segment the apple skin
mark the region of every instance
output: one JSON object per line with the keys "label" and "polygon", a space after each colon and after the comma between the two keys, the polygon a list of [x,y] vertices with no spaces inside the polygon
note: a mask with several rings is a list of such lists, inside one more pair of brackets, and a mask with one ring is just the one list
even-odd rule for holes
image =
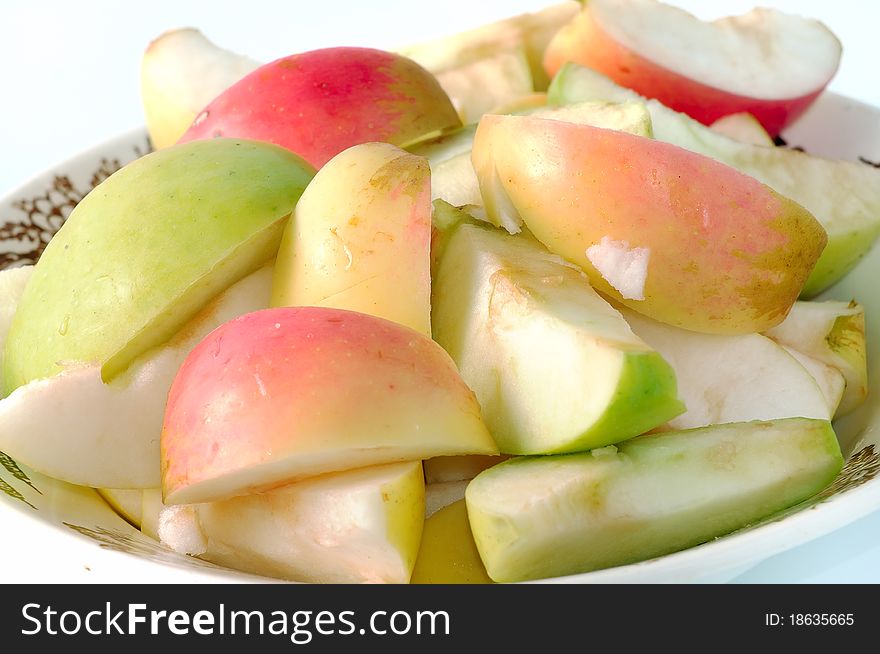
{"label": "apple skin", "polygon": [[179,141],[184,142],[221,136],[270,141],[293,151],[318,168],[339,152],[359,143],[378,141],[406,145],[427,134],[460,127],[461,122],[452,103],[433,75],[406,57],[384,51],[366,48],[339,47],[315,50],[282,58],[262,66],[230,87],[207,105]]}
{"label": "apple skin", "polygon": [[325,164],[303,194],[286,229],[279,249],[272,292],[272,306],[328,306],[366,313],[397,322],[430,336],[430,304],[431,174],[427,160],[387,143],[365,143],[348,148]]}
{"label": "apple skin", "polygon": [[584,10],[558,32],[545,51],[544,67],[552,78],[565,63],[571,61],[594,69],[608,76],[618,84],[632,89],[643,96],[656,99],[671,108],[687,114],[708,126],[725,115],[744,112],[753,114],[772,138],[802,114],[815,100],[831,80],[831,75],[809,93],[789,98],[762,99],[730,92],[698,81],[654,62],[615,40],[594,18],[587,5]]}
{"label": "apple skin", "polygon": [[166,504],[206,502],[268,489],[309,476],[378,464],[456,454],[497,454],[497,448],[480,417],[480,408],[472,391],[464,384],[449,356],[434,341],[411,329],[380,318],[346,310],[316,307],[273,308],[248,314],[217,328],[192,351],[181,367],[169,393],[161,441],[163,488]]}
{"label": "apple skin", "polygon": [[[752,178],[711,159],[659,141],[610,130],[531,117],[490,115],[482,118],[474,141],[473,160],[490,218],[498,225],[511,217],[497,214],[513,208],[538,240],[554,252],[583,268],[594,287],[630,308],[662,322],[687,329],[711,333],[747,333],[767,329],[782,321],[797,297],[827,241],[824,229],[808,211]],[[634,268],[642,284],[629,289],[609,278],[619,274],[632,281]],[[600,258],[607,257],[613,269],[599,272]],[[623,268],[613,262],[618,254],[623,260]]]}
{"label": "apple skin", "polygon": [[4,362],[4,379],[7,393],[31,381],[85,365],[100,365],[105,382],[122,373],[135,358],[167,340],[221,291],[274,259],[288,218],[315,170],[295,154],[268,143],[229,139],[216,139],[166,148],[136,160],[110,176],[83,199],[45,249],[25,289],[8,334]]}

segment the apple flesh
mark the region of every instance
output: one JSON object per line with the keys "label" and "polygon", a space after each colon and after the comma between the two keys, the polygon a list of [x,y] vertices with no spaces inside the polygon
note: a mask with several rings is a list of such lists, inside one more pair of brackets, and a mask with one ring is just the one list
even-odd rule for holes
{"label": "apple flesh", "polygon": [[386,320],[356,312],[319,307],[274,308],[245,315],[216,329],[189,354],[170,389],[161,442],[164,498],[167,504],[208,502],[259,491],[315,475],[373,465],[456,454],[497,454],[497,449],[481,419],[479,405],[440,346],[418,332]]}
{"label": "apple flesh", "polygon": [[425,521],[420,548],[411,579],[412,584],[487,584],[492,582],[486,572],[473,539],[467,513],[467,509],[464,499],[461,499],[439,510]]}
{"label": "apple flesh", "polygon": [[341,151],[357,144],[374,141],[405,145],[429,134],[462,126],[460,120],[448,97],[434,76],[414,62],[400,55],[368,48],[337,47],[316,50],[282,58],[262,66],[227,89],[206,106],[179,141],[186,142],[220,136],[261,140],[278,144],[298,154],[318,169]]}
{"label": "apple flesh", "polygon": [[515,458],[483,472],[470,483],[465,498],[474,539],[489,576],[497,582],[512,582],[573,574],[640,561],[697,545],[773,515],[818,493],[833,480],[844,464],[834,431],[828,421],[794,418],[785,420],[717,425],[700,429],[643,436],[614,447],[565,456]]}
{"label": "apple flesh", "polygon": [[781,322],[798,296],[826,243],[825,230],[805,209],[752,178],[714,160],[662,142],[622,132],[534,117],[487,115],[481,120],[474,142],[473,161],[490,220],[497,225],[516,225],[523,222],[546,247],[582,268],[596,289],[649,317],[687,329],[716,333],[746,333],[767,329]]}
{"label": "apple flesh", "polygon": [[277,578],[314,583],[408,583],[419,549],[424,514],[424,484],[420,462],[414,461],[371,467],[324,476],[283,486],[272,491],[203,504],[165,507],[160,515],[158,530],[160,540],[178,552],[195,555],[215,563],[246,572]]}
{"label": "apple flesh", "polygon": [[767,147],[775,147],[775,142],[764,129],[754,116],[748,113],[736,113],[721,117],[710,125],[711,129],[732,139],[744,143]]}
{"label": "apple flesh", "polygon": [[[2,367],[4,347],[13,318],[27,283],[33,272],[33,264],[16,268],[0,271],[0,365]],[[3,389],[0,387],[0,398],[4,397]]]}
{"label": "apple flesh", "polygon": [[97,489],[97,493],[106,501],[109,506],[128,522],[137,528],[140,528],[142,516],[143,491],[139,489],[112,489]]}
{"label": "apple flesh", "polygon": [[687,409],[664,424],[665,429],[689,429],[713,424],[794,417],[802,417],[831,420],[838,399],[832,394],[827,398],[813,376],[798,360],[769,338],[757,333],[736,335],[704,334],[674,327],[652,320],[631,310],[621,309],[622,313],[635,334],[662,355],[674,370],[680,395]]}
{"label": "apple flesh", "polygon": [[268,143],[218,139],[167,148],[141,158],[117,171],[83,199],[45,249],[22,296],[6,341],[4,368],[7,393],[33,380],[46,378],[73,368],[98,365],[105,382],[122,373],[137,356],[165,342],[222,290],[274,259],[288,218],[314,171],[296,155]]}
{"label": "apple flesh", "polygon": [[484,418],[501,451],[510,454],[544,454],[584,450],[631,438],[665,422],[684,409],[677,398],[675,378],[667,362],[635,336],[619,313],[594,292],[581,272],[524,236],[511,236],[495,228],[461,224],[450,237],[436,275],[433,290],[433,337],[450,353],[466,383],[474,390],[482,408]]}
{"label": "apple flesh", "polygon": [[202,109],[224,90],[257,68],[260,63],[249,58],[218,47],[195,28],[168,30],[152,41],[143,54],[140,71],[141,96],[147,128],[153,146],[158,149],[173,145],[186,131]]}
{"label": "apple flesh", "polygon": [[150,350],[135,360],[124,374],[104,384],[99,365],[90,365],[73,368],[47,378],[31,381],[0,401],[0,450],[41,473],[75,484],[99,488],[136,489],[160,486],[159,442],[168,391],[180,366],[190,351],[214,328],[245,313],[268,307],[272,269],[265,267],[231,286],[205,306],[166,343]]}
{"label": "apple flesh", "polygon": [[431,228],[430,171],[426,160],[386,143],[366,143],[347,149],[329,161],[318,173],[301,198],[285,231],[279,251],[273,284],[272,301],[273,306],[328,306],[362,312],[397,322],[430,336],[430,246]]}
{"label": "apple flesh", "polygon": [[810,211],[827,231],[828,243],[804,287],[803,296],[812,297],[842,278],[869,251],[880,234],[880,170],[857,162],[829,160],[785,148],[769,148],[750,145],[733,140],[654,100],[648,100],[618,85],[596,71],[574,64],[566,64],[556,77],[549,92],[551,105],[588,101],[644,101],[650,112],[655,138],[713,158],[757,179]]}
{"label": "apple flesh", "polygon": [[569,60],[606,74],[617,83],[689,115],[707,125],[728,114],[747,112],[754,115],[772,137],[806,110],[836,73],[841,58],[841,44],[822,23],[768,9],[755,9],[744,15],[706,23],[681,9],[652,0],[591,0],[578,15],[561,29],[548,46],[543,64],[551,78]]}
{"label": "apple flesh", "polygon": [[781,324],[766,332],[766,336],[781,344],[839,370],[845,379],[845,389],[837,411],[838,415],[845,415],[863,403],[868,394],[868,382],[865,335],[864,307],[857,302],[827,301],[801,302],[796,303],[787,317]]}

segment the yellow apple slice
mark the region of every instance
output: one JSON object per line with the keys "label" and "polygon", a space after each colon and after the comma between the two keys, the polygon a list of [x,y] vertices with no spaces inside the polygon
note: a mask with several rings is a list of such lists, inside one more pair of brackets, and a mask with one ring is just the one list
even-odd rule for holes
{"label": "yellow apple slice", "polygon": [[484,584],[493,583],[486,573],[471,532],[465,501],[461,499],[435,512],[425,522],[420,548],[411,579],[412,584]]}

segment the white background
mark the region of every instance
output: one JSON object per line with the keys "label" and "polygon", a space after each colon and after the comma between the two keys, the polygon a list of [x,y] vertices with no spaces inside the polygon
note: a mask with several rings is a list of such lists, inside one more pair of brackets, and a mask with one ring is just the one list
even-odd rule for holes
{"label": "white background", "polygon": [[[336,0],[249,0],[245,2],[177,0],[152,0],[148,2],[32,0],[0,0],[0,196],[49,166],[129,128],[142,124],[138,77],[139,58],[149,41],[168,28],[196,26],[218,45],[265,61],[316,47],[336,45],[397,46],[445,34],[502,17],[554,4],[553,0],[445,0],[438,2],[391,0],[354,1]],[[738,580],[749,582],[880,582],[880,512],[847,528],[762,563]],[[821,19],[837,34],[844,46],[843,62],[829,88],[880,107],[880,72],[877,46],[880,4],[871,0],[754,0],[761,4]],[[670,0],[706,18],[746,11],[756,3],[748,0]]]}

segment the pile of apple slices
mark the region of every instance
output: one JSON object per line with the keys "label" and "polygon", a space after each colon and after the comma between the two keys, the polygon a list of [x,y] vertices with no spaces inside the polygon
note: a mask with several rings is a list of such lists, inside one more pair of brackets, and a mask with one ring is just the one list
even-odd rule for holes
{"label": "pile of apple slices", "polygon": [[[403,54],[360,48],[332,48],[289,56],[263,66],[214,46],[193,29],[166,33],[145,52],[142,79],[147,124],[157,150],[118,171],[82,200],[34,267],[0,273],[0,336],[4,337],[0,449],[40,472],[99,490],[122,515],[178,552],[256,574],[310,582],[479,582],[539,579],[629,563],[690,547],[766,518],[812,497],[831,482],[844,463],[830,420],[857,407],[867,395],[864,311],[857,303],[804,301],[844,276],[880,234],[880,170],[774,147],[769,136],[816,97],[836,69],[836,41],[819,25],[770,11],[709,25],[648,0],[593,0],[583,8],[571,2],[410,49]],[[714,67],[740,51],[749,62],[707,79],[706,70],[660,47],[661,31],[698,44]],[[807,70],[792,60],[806,37],[819,40],[823,66]],[[659,75],[695,119],[648,98]],[[750,84],[750,76],[766,65],[789,81],[785,87]],[[649,33],[636,28],[653,22],[669,28]]]}

